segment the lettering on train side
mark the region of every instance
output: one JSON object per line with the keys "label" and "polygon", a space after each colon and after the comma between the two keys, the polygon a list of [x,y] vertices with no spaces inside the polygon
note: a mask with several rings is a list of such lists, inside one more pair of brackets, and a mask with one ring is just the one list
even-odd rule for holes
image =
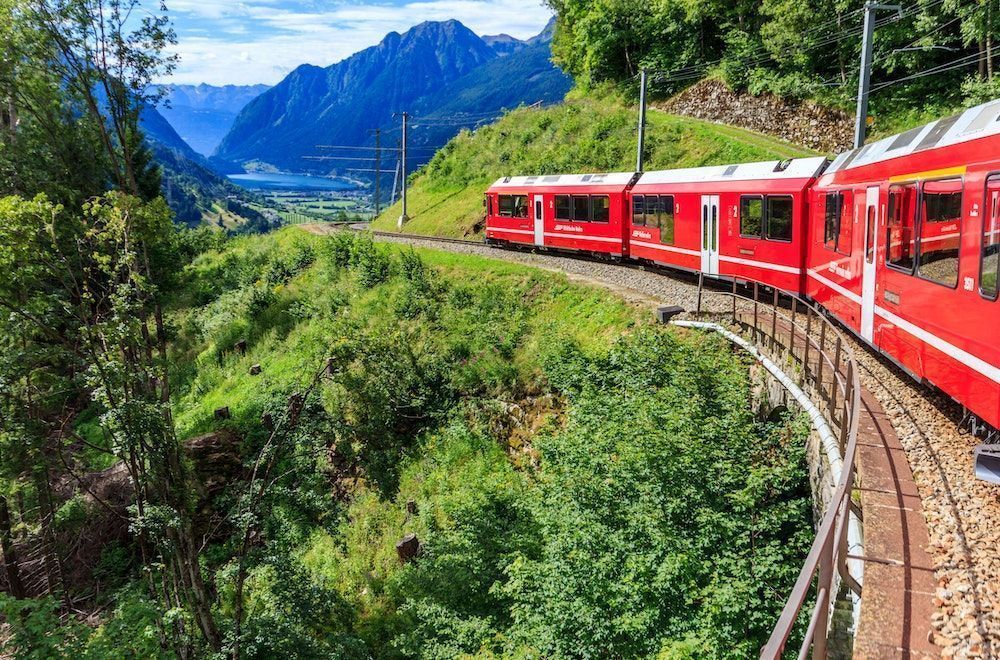
{"label": "lettering on train side", "polygon": [[843,268],[837,265],[837,262],[831,261],[828,266],[829,271],[836,274],[841,277],[845,279],[851,279],[852,275],[851,270]]}
{"label": "lettering on train side", "polygon": [[646,231],[638,230],[633,230],[632,236],[635,238],[647,239],[648,240],[653,238],[651,233]]}
{"label": "lettering on train side", "polygon": [[556,231],[565,231],[581,233],[585,230],[580,226],[566,225],[562,224],[558,224],[554,226]]}

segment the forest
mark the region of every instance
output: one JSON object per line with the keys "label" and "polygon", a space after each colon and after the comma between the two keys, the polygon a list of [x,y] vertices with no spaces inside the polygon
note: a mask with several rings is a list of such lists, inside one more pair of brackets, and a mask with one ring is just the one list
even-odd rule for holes
{"label": "forest", "polygon": [[[557,63],[574,77],[578,85],[593,85],[608,81],[635,90],[641,68],[650,71],[650,88],[654,95],[668,95],[706,76],[719,76],[736,89],[818,101],[853,111],[857,90],[865,0],[739,0],[731,3],[706,0],[545,0],[558,15],[553,50]],[[1000,83],[995,75],[996,37],[1000,32],[1000,8],[988,0],[917,0],[876,11],[870,103],[874,117],[889,129],[906,128],[944,116],[953,111],[1000,97]]]}

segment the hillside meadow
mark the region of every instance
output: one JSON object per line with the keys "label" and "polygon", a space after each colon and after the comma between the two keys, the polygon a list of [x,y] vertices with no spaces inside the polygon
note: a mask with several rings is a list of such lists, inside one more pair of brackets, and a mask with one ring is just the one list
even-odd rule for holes
{"label": "hillside meadow", "polygon": [[[438,152],[429,164],[409,178],[408,213],[411,219],[404,232],[452,237],[481,236],[483,192],[495,181],[504,176],[586,172],[634,171],[637,146],[637,111],[624,97],[608,89],[570,92],[564,103],[546,108],[518,108],[492,124],[473,131],[463,131]],[[649,170],[689,167],[810,156],[816,153],[759,133],[649,110],[645,148],[645,167]],[[384,231],[395,231],[402,206],[397,202],[381,214],[372,227]]]}
{"label": "hillside meadow", "polygon": [[[172,409],[179,437],[235,437],[239,468],[226,480],[204,464],[194,471],[218,483],[197,506],[197,528],[216,526],[207,536],[201,567],[218,594],[212,609],[226,639],[233,640],[240,544],[232,529],[251,511],[259,529],[243,556],[241,653],[244,657],[433,658],[472,657],[756,657],[809,547],[813,525],[803,442],[809,427],[798,417],[762,422],[750,412],[748,359],[719,337],[655,325],[649,310],[557,274],[478,257],[379,245],[349,232],[321,238],[289,227],[270,235],[235,238],[205,252],[184,269],[165,311],[171,332]],[[137,559],[126,546],[97,547],[98,569],[113,559],[118,570],[103,577],[99,601],[110,608],[95,627],[53,624],[45,600],[12,618],[10,646],[17,653],[47,642],[59,630],[59,656],[158,655],[156,606],[144,595]],[[59,513],[61,535],[101,516],[100,508],[76,497]],[[246,505],[247,481],[262,461],[274,459],[273,481]],[[298,392],[302,415],[286,434],[271,430],[289,422],[283,412]],[[420,554],[404,563],[395,546],[415,533]],[[99,447],[102,435],[84,421],[80,429]],[[16,601],[0,599],[9,615]]]}

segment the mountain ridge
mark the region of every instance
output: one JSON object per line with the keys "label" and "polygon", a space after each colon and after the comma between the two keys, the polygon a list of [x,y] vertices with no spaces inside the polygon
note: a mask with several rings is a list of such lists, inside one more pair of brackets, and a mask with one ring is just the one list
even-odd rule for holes
{"label": "mountain ridge", "polygon": [[[560,100],[572,83],[550,61],[549,41],[521,41],[503,34],[482,38],[455,19],[442,22],[426,21],[402,33],[390,32],[379,43],[330,66],[300,65],[280,82],[246,105],[219,146],[216,156],[236,163],[261,162],[286,170],[337,173],[347,170],[347,160],[309,161],[304,157],[319,155],[317,144],[372,145],[370,129],[379,128],[393,140],[392,131],[398,131],[398,122],[392,115],[403,110],[441,119],[438,108],[447,107],[449,113],[489,115],[529,102]],[[439,123],[422,138],[419,132],[412,134],[413,145],[436,146],[469,125],[460,119]],[[502,76],[500,61],[513,71],[526,68],[521,56],[530,60],[533,73],[544,74],[527,80]],[[488,66],[500,67],[487,79],[473,75]],[[413,166],[427,161],[430,153],[415,156]],[[544,54],[536,47],[543,42]]]}

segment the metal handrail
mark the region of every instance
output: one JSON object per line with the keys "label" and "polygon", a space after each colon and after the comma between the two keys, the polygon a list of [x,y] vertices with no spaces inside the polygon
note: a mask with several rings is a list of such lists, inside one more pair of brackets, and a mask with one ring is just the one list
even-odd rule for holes
{"label": "metal handrail", "polygon": [[[836,429],[843,463],[840,477],[799,575],[768,641],[761,650],[760,657],[768,660],[780,658],[800,616],[815,578],[817,597],[811,611],[807,633],[798,654],[799,658],[809,657],[810,646],[814,657],[825,658],[830,618],[831,596],[837,593],[837,574],[856,594],[861,595],[861,586],[848,570],[847,534],[852,507],[851,497],[855,479],[859,416],[861,412],[859,374],[853,351],[840,331],[817,306],[795,295],[772,288],[769,300],[761,297],[761,290],[771,288],[762,283],[741,278],[732,280],[732,291],[711,291],[716,295],[731,299],[728,312],[714,312],[709,314],[727,317],[751,336],[762,353],[797,364],[800,383],[822,399],[822,405],[818,405],[831,429]],[[704,274],[699,274],[696,316],[703,317]],[[738,289],[740,282],[752,295],[742,295]],[[829,368],[830,382],[825,376]]]}

